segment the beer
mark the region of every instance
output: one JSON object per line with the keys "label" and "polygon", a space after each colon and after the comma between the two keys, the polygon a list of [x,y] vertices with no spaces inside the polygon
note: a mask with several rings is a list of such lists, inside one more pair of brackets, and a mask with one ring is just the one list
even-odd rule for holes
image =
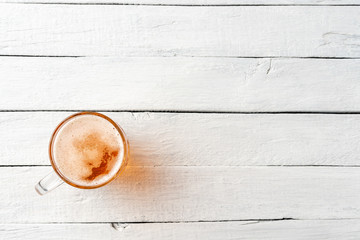
{"label": "beer", "polygon": [[104,185],[115,177],[123,164],[125,148],[126,143],[121,130],[112,120],[101,114],[95,113],[81,113],[66,120],[58,127],[53,136],[50,147],[50,157],[52,164],[58,175],[71,185],[82,188],[93,188]]}

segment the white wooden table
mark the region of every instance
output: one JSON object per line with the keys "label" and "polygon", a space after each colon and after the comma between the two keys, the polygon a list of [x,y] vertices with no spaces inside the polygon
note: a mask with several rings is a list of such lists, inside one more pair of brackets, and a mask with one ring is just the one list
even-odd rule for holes
{"label": "white wooden table", "polygon": [[[355,239],[360,238],[360,0],[60,0],[55,3],[50,0],[0,0],[0,208],[0,239],[222,239]],[[51,170],[47,153],[48,142],[53,129],[64,118],[74,112],[86,110],[100,111],[111,117],[123,127],[130,140],[132,155],[126,173],[107,186],[94,190],[81,190],[65,185],[42,197],[36,194],[34,187],[37,181]]]}

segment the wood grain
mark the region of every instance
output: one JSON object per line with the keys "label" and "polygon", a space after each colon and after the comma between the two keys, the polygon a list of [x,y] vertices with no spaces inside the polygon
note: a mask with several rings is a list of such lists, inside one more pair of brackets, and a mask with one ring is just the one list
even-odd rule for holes
{"label": "wood grain", "polygon": [[11,3],[42,3],[40,4],[49,3],[53,4],[56,3],[72,3],[95,4],[109,4],[113,5],[120,4],[126,4],[130,5],[135,4],[145,5],[149,4],[154,5],[176,5],[174,6],[183,5],[199,6],[206,5],[229,5],[233,6],[240,5],[298,5],[337,5],[359,5],[360,3],[356,0],[296,0],[270,0],[272,1],[264,0],[240,0],[242,1],[234,0],[60,0],[55,2],[48,0],[0,0],[0,2]]}
{"label": "wood grain", "polygon": [[35,192],[33,185],[42,177],[50,171],[50,167],[18,167],[0,168],[1,191],[4,193],[0,202],[0,223],[93,222],[141,222],[164,221],[204,221],[293,218],[298,219],[360,218],[360,168],[306,167],[177,167],[128,167],[122,176],[108,186],[93,190],[77,189],[65,184],[50,194],[41,197]]}
{"label": "wood grain", "polygon": [[42,58],[0,57],[0,110],[20,110],[76,110],[80,109],[99,110],[147,110],[198,111],[299,111],[360,111],[360,83],[358,79],[360,75],[360,59],[267,59],[205,58],[164,58],[160,57],[124,58],[113,57],[59,58]]}
{"label": "wood grain", "polygon": [[187,7],[104,5],[2,4],[0,8],[0,55],[54,55],[77,56],[200,56],[255,57],[278,56],[303,57],[335,57],[356,58],[360,57],[360,27],[357,23],[360,15],[360,8],[356,7],[307,6],[301,7],[292,6],[272,7],[245,6],[239,7]]}
{"label": "wood grain", "polygon": [[228,240],[232,239],[245,240],[253,239],[260,240],[276,239],[279,240],[287,240],[290,238],[294,240],[314,239],[321,240],[357,240],[360,233],[360,220],[307,220],[305,221],[278,221],[262,222],[252,221],[230,222],[179,223],[123,224],[16,224],[0,224],[0,238],[9,240],[18,239],[38,239],[51,240],[68,239],[80,240],[117,239],[140,240],[165,239],[177,239],[181,240],[186,239]]}
{"label": "wood grain", "polygon": [[[129,164],[135,166],[235,166],[298,165],[318,165],[359,166],[360,138],[359,115],[316,115],[260,114],[189,114],[167,113],[114,113],[104,113],[111,117],[123,127],[129,138],[131,149],[131,159]],[[66,112],[26,112],[0,113],[0,165],[35,165],[42,164],[49,165],[48,152],[48,145],[50,137],[57,124],[72,113]]]}

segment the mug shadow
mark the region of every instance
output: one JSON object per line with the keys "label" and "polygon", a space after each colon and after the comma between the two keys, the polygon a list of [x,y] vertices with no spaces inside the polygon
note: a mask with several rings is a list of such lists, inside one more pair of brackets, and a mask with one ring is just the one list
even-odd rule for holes
{"label": "mug shadow", "polygon": [[147,148],[143,147],[147,143],[141,143],[137,142],[132,144],[130,141],[130,156],[126,167],[123,173],[120,174],[110,185],[112,191],[116,191],[118,193],[125,194],[129,197],[133,197],[139,199],[151,199],[157,194],[157,190],[160,185],[165,184],[161,182],[164,178],[166,174],[164,167],[156,166],[156,160]]}

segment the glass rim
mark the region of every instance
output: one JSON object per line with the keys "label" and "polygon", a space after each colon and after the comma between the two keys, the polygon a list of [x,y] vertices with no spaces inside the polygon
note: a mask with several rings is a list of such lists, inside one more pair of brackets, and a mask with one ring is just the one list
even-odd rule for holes
{"label": "glass rim", "polygon": [[[80,112],[69,116],[59,123],[52,134],[50,139],[49,150],[49,156],[52,167],[57,175],[65,182],[70,185],[77,188],[86,189],[91,189],[98,188],[107,184],[114,180],[125,168],[127,164],[129,151],[129,146],[128,141],[125,134],[123,130],[119,125],[106,115],[96,112]],[[105,182],[97,185],[89,186],[78,185],[69,179],[60,171],[55,163],[53,153],[53,145],[57,135],[60,129],[69,121],[74,118],[83,115],[94,115],[102,118],[106,120],[112,124],[121,136],[123,144],[124,151],[123,152],[122,162],[118,171],[110,178]]]}

